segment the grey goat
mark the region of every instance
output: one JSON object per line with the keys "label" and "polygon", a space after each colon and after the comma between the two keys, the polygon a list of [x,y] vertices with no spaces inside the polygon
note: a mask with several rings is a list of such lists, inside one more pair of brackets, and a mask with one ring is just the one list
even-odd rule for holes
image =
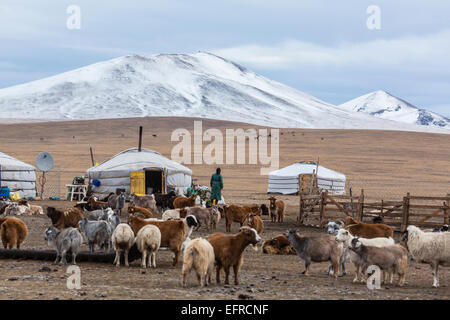
{"label": "grey goat", "polygon": [[60,258],[60,264],[67,264],[66,255],[69,251],[72,255],[72,260],[73,264],[76,264],[76,256],[80,250],[83,240],[82,236],[77,229],[72,227],[63,229],[64,230],[60,231],[52,226],[45,229],[45,240],[48,241],[48,244],[53,243],[56,249],[57,254],[56,259],[54,263],[58,263],[58,258]]}

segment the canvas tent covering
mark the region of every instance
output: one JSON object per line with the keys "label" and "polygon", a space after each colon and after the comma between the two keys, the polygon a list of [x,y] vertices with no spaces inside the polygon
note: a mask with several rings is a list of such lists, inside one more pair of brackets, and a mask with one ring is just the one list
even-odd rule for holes
{"label": "canvas tent covering", "polygon": [[[136,148],[133,148],[123,151],[104,162],[87,170],[87,176],[91,185],[94,196],[106,196],[112,192],[116,192],[116,189],[125,189],[128,194],[130,191],[130,173],[136,171],[148,168],[159,169],[166,172],[165,182],[169,188],[173,188],[177,191],[181,191],[186,192],[187,188],[191,186],[192,176],[192,171],[188,168],[180,164],[165,157],[159,153],[148,149],[141,149],[141,152]],[[96,186],[92,184],[94,179],[100,181],[100,186]]]}
{"label": "canvas tent covering", "polygon": [[328,191],[333,194],[345,194],[345,186],[346,178],[344,174],[332,170],[319,165],[318,168],[316,163],[312,162],[299,162],[272,172],[269,174],[268,189],[267,193],[293,194],[297,193],[299,189],[299,180],[301,175],[312,175],[317,168],[317,180],[318,188]]}
{"label": "canvas tent covering", "polygon": [[28,164],[21,161],[10,156],[0,152],[0,187],[7,187],[10,189],[11,193],[18,192],[21,198],[36,197],[36,170],[34,166]]}

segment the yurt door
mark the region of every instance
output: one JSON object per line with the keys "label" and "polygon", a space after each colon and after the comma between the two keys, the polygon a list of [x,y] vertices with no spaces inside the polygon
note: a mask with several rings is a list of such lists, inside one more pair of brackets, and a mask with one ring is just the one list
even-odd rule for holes
{"label": "yurt door", "polygon": [[146,192],[145,187],[146,189],[145,182],[145,171],[135,171],[130,173],[130,193],[133,193],[139,195],[144,195]]}

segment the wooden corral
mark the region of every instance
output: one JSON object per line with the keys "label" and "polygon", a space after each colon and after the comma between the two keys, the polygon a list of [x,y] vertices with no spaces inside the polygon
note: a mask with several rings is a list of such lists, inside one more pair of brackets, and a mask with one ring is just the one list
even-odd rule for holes
{"label": "wooden corral", "polygon": [[331,195],[324,191],[317,195],[304,195],[300,194],[298,224],[322,227],[327,221],[340,220],[344,220],[346,216],[350,216],[360,221],[367,222],[371,222],[374,217],[381,216],[384,223],[395,226],[398,231],[405,231],[408,225],[424,226],[428,227],[441,226],[449,223],[450,207],[450,194],[443,197],[413,196],[408,193],[402,200],[394,200],[374,202],[365,202],[364,190],[361,190],[360,196],[342,196]]}

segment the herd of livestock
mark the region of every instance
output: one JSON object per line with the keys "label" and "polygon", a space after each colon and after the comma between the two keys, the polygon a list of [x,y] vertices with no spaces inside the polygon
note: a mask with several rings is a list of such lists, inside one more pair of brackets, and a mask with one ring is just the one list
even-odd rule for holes
{"label": "herd of livestock", "polygon": [[[263,215],[270,216],[270,223],[282,223],[286,209],[284,201],[269,197],[269,206],[263,205],[242,206],[234,204],[207,207],[194,195],[190,197],[177,196],[173,193],[141,196],[132,194],[129,199],[126,224],[120,221],[128,197],[123,193],[110,195],[101,201],[92,196],[71,208],[63,210],[52,207],[46,208],[46,214],[51,221],[51,226],[45,229],[45,240],[55,247],[57,255],[55,263],[67,264],[66,257],[70,256],[74,264],[83,243],[87,243],[91,252],[95,251],[97,246],[103,252],[115,251],[114,265],[120,266],[123,257],[125,266],[129,266],[129,255],[131,251],[139,252],[143,268],[151,267],[156,268],[156,253],[163,248],[174,252],[173,266],[177,265],[182,253],[182,285],[186,286],[187,276],[194,269],[200,286],[211,284],[211,275],[216,269],[216,282],[220,283],[221,270],[225,272],[225,284],[229,283],[230,270],[233,269],[235,285],[239,284],[238,274],[242,264],[242,256],[247,246],[251,245],[258,251],[258,245],[262,245],[262,252],[266,254],[297,254],[305,264],[304,276],[309,276],[311,262],[329,262],[328,274],[335,278],[346,274],[346,263],[352,263],[355,268],[354,282],[367,282],[367,269],[371,266],[378,266],[384,275],[383,282],[392,284],[394,275],[398,276],[397,286],[404,286],[409,259],[430,264],[433,276],[433,287],[439,287],[438,266],[450,266],[450,233],[447,225],[437,230],[422,230],[415,226],[408,226],[399,243],[394,242],[394,228],[376,220],[372,223],[366,223],[347,217],[345,221],[330,222],[324,227],[327,232],[309,235],[299,234],[295,229],[262,242],[261,238],[264,228]],[[5,249],[19,248],[28,236],[28,229],[24,222],[15,216],[38,214],[44,214],[43,208],[24,201],[15,202],[3,201],[0,205],[0,229],[2,242]],[[226,233],[214,233],[205,238],[191,238],[192,233],[202,227],[214,231],[224,216]],[[238,233],[231,234],[232,223],[239,223],[240,227]],[[161,212],[161,218],[154,217]]]}

